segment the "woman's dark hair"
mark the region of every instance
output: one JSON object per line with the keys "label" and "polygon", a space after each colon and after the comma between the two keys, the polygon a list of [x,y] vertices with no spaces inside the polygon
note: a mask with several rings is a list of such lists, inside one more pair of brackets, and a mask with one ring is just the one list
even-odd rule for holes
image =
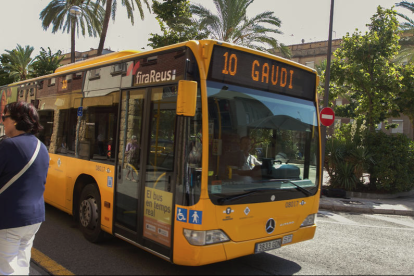
{"label": "woman's dark hair", "polygon": [[39,133],[39,131],[43,129],[39,122],[39,117],[38,113],[36,109],[33,105],[23,101],[11,103],[6,105],[4,109],[4,115],[8,112],[10,113],[12,119],[16,122],[16,126],[15,126],[17,130],[27,132],[25,133],[30,133],[35,135]]}

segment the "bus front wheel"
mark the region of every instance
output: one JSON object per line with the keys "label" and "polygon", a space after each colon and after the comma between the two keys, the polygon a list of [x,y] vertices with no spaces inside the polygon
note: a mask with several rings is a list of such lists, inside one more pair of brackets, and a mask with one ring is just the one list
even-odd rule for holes
{"label": "bus front wheel", "polygon": [[83,189],[80,197],[79,210],[79,224],[85,238],[89,241],[95,243],[99,242],[103,240],[105,235],[101,228],[101,212],[100,208],[101,206],[101,202],[100,195],[98,190],[94,184],[88,184]]}

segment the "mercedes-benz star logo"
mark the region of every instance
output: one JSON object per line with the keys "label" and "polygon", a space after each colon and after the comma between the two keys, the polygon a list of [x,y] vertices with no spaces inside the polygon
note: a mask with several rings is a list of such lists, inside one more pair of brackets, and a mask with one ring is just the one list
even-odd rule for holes
{"label": "mercedes-benz star logo", "polygon": [[269,234],[273,233],[273,232],[275,229],[275,220],[271,218],[271,219],[268,220],[266,224],[266,232]]}

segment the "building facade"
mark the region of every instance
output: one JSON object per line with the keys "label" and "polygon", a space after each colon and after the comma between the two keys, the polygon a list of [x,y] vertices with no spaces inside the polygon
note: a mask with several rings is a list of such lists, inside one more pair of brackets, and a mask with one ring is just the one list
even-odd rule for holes
{"label": "building facade", "polygon": [[[88,51],[81,52],[75,51],[75,62],[76,62],[88,59],[95,57],[97,57],[97,54],[98,50],[96,49],[90,48],[90,50]],[[63,54],[64,58],[61,62],[60,64],[62,65],[66,65],[70,63],[71,63],[71,53],[67,53]],[[114,52],[108,49],[103,49],[102,55],[103,55]]]}

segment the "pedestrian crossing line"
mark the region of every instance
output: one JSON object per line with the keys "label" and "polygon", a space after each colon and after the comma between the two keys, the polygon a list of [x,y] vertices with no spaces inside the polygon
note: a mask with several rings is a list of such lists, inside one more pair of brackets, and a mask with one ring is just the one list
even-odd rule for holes
{"label": "pedestrian crossing line", "polygon": [[404,221],[397,219],[383,216],[369,215],[364,215],[367,217],[372,218],[389,222],[397,224],[402,225],[409,227],[414,228],[414,222],[410,222]]}
{"label": "pedestrian crossing line", "polygon": [[356,222],[346,218],[340,215],[337,215],[337,214],[325,211],[319,211],[318,214],[320,214],[331,219],[335,220],[335,221],[347,224],[359,225],[360,224]]}
{"label": "pedestrian crossing line", "polygon": [[76,275],[71,272],[48,257],[33,247],[31,252],[33,261],[37,263],[40,266],[47,271],[52,275]]}

